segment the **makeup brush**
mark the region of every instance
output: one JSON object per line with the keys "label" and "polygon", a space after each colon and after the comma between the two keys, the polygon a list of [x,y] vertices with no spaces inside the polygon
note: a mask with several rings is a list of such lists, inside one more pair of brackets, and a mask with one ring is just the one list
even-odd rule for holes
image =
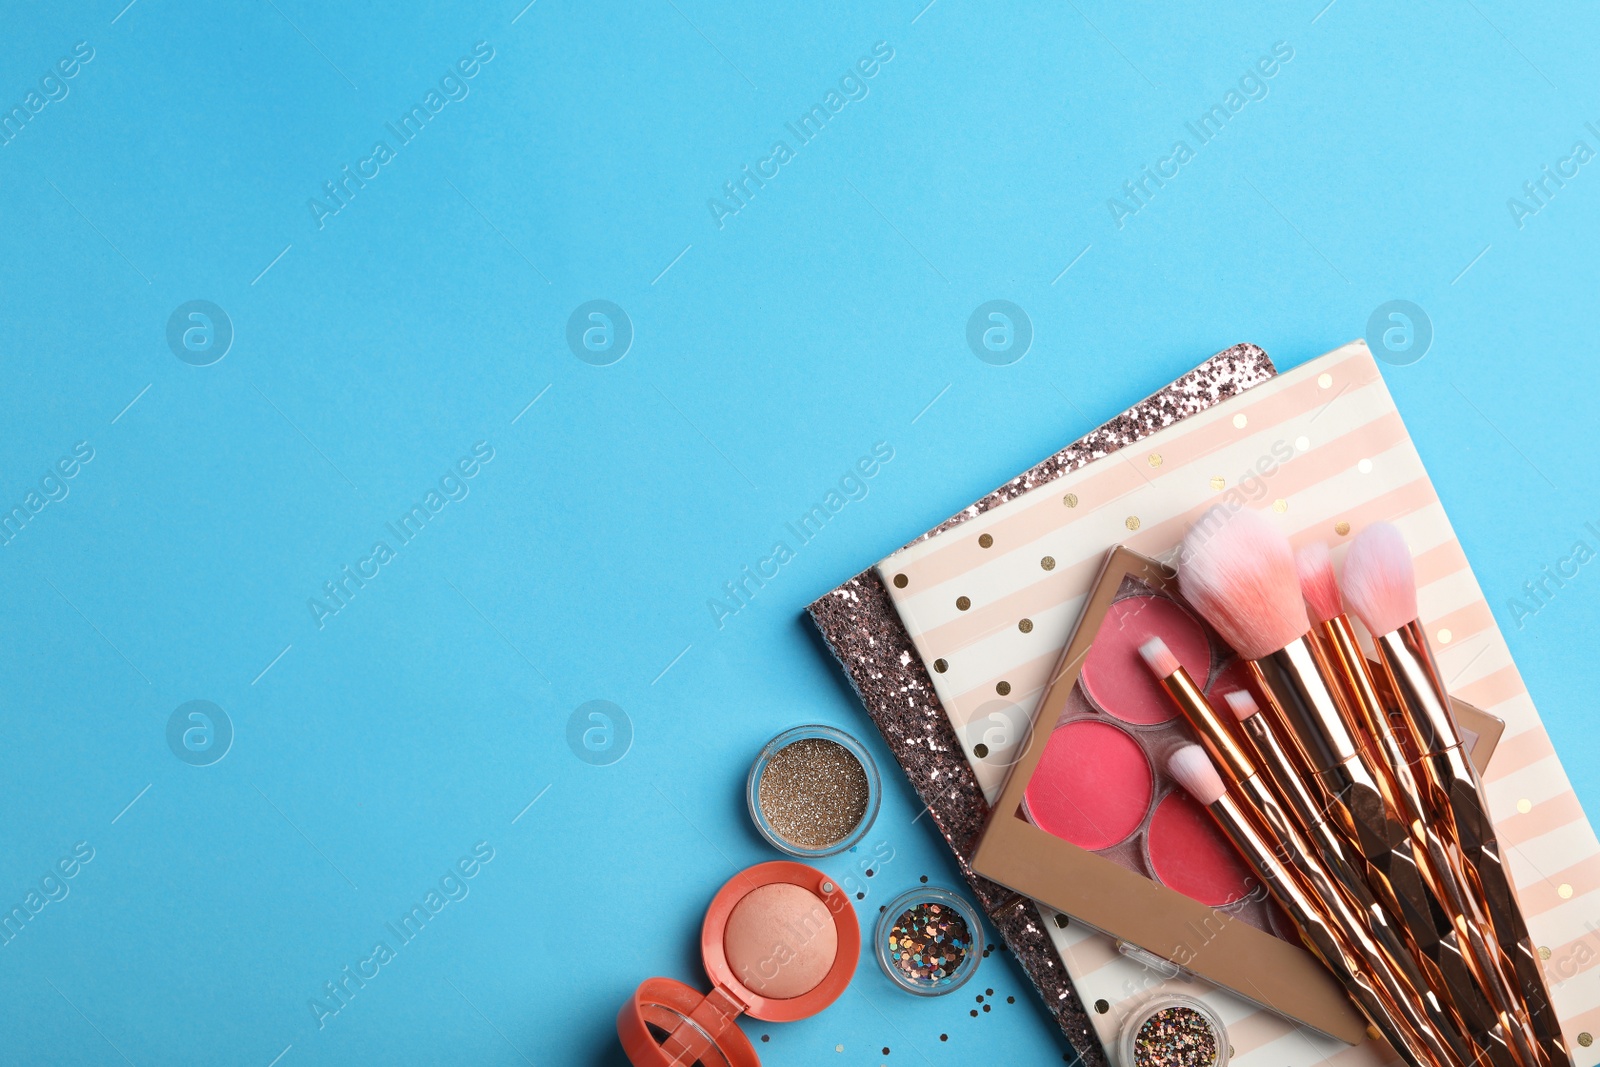
{"label": "makeup brush", "polygon": [[1428,812],[1441,821],[1475,876],[1496,941],[1510,961],[1527,1006],[1538,1043],[1552,1064],[1562,1067],[1571,1064],[1527,930],[1500,853],[1497,838],[1479,787],[1477,773],[1463,749],[1446,690],[1419,618],[1414,562],[1401,532],[1391,524],[1378,522],[1356,537],[1346,558],[1343,590],[1346,601],[1372,636],[1384,677],[1399,701],[1408,732],[1420,757],[1416,763],[1426,784]]}
{"label": "makeup brush", "polygon": [[[1296,773],[1285,748],[1248,690],[1235,690],[1224,697],[1260,762],[1271,774],[1279,796],[1293,812],[1301,830],[1314,845],[1325,867],[1366,919],[1369,930],[1415,988],[1424,991],[1431,1008],[1443,1007],[1461,1033],[1467,1034],[1494,1067],[1513,1067],[1518,1062],[1509,1047],[1497,1014],[1478,987],[1471,966],[1463,956],[1452,928],[1445,937],[1420,944],[1416,931],[1393,925],[1348,857],[1339,835],[1329,826],[1320,807]],[[1442,1005],[1435,991],[1441,991],[1445,998]],[[1420,932],[1426,937],[1433,932],[1432,928]]]}
{"label": "makeup brush", "polygon": [[1465,1061],[1455,1058],[1437,1059],[1395,1011],[1369,976],[1368,962],[1350,950],[1319,904],[1304,888],[1229,790],[1205,751],[1199,745],[1187,744],[1174,751],[1168,762],[1168,771],[1198,803],[1204,806],[1290,915],[1308,946],[1319,956],[1346,988],[1370,1022],[1411,1067],[1457,1067]]}
{"label": "makeup brush", "polygon": [[1478,1057],[1429,989],[1419,969],[1378,908],[1360,912],[1304,837],[1295,819],[1281,803],[1220,714],[1211,705],[1176,656],[1158,635],[1140,645],[1141,656],[1187,719],[1226,778],[1231,791],[1239,795],[1268,838],[1278,842],[1278,856],[1304,889],[1348,954],[1363,961],[1391,1012],[1438,1064],[1467,1064]]}
{"label": "makeup brush", "polygon": [[[1538,1067],[1540,1059],[1515,1015],[1517,1001],[1489,953],[1480,930],[1456,923],[1459,917],[1440,901],[1415,860],[1409,828],[1388,805],[1378,778],[1365,761],[1327,678],[1336,674],[1306,638],[1311,628],[1289,540],[1268,519],[1256,512],[1213,509],[1190,529],[1181,551],[1180,584],[1184,596],[1240,654],[1257,685],[1267,695],[1327,800],[1329,816],[1365,863],[1368,882],[1453,984],[1448,944],[1452,931],[1466,946],[1465,958],[1523,1067]],[[1468,1001],[1471,988],[1454,985],[1439,992],[1451,1000]]]}

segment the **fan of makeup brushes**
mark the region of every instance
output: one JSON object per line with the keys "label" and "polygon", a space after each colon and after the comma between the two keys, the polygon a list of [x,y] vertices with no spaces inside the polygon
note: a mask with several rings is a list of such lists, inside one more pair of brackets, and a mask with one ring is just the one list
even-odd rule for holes
{"label": "fan of makeup brushes", "polygon": [[[1286,536],[1260,513],[1212,511],[1191,529],[1182,548],[1179,579],[1183,594],[1243,660],[1251,688],[1226,695],[1233,719],[1217,712],[1159,636],[1146,641],[1140,653],[1200,739],[1173,754],[1168,770],[1213,816],[1296,922],[1303,938],[1345,986],[1369,1020],[1411,1067],[1571,1067],[1519,906],[1505,871],[1492,824],[1418,613],[1414,562],[1401,532],[1390,523],[1373,524],[1353,540],[1339,581],[1326,544],[1312,543],[1296,555]],[[1366,629],[1378,659],[1369,662],[1345,605]]]}

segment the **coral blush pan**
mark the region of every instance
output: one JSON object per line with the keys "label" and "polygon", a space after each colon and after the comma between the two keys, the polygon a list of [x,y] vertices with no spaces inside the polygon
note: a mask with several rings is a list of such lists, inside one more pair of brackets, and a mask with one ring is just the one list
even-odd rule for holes
{"label": "coral blush pan", "polygon": [[1108,848],[1129,838],[1143,822],[1153,797],[1153,773],[1149,760],[1138,744],[1123,729],[1091,719],[1077,719],[1054,729],[1024,795],[1024,810],[1031,822],[1053,835],[1090,851]]}
{"label": "coral blush pan", "polygon": [[1175,718],[1178,712],[1141,660],[1138,647],[1152,635],[1161,637],[1191,675],[1203,684],[1210,672],[1210,647],[1203,626],[1176,602],[1165,596],[1137,595],[1115,601],[1107,612],[1083,666],[1079,681],[1096,706],[1126,723],[1141,726],[1162,724]]}

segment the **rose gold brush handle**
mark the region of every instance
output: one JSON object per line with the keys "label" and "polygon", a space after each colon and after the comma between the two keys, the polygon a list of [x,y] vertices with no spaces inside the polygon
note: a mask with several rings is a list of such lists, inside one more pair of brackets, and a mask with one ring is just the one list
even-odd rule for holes
{"label": "rose gold brush handle", "polygon": [[[1435,897],[1448,904],[1457,930],[1471,930],[1473,938],[1483,945],[1480,952],[1499,972],[1503,981],[1514,991],[1518,981],[1499,945],[1484,942],[1484,916],[1465,873],[1462,857],[1455,843],[1440,833],[1425,801],[1423,787],[1414,776],[1401,743],[1395,735],[1348,618],[1342,614],[1322,622],[1315,633],[1314,649],[1327,667],[1327,675],[1336,678],[1347,725],[1370,745],[1368,765],[1379,774],[1379,782],[1391,811],[1401,816],[1410,827],[1414,855]],[[1529,1044],[1541,1041],[1536,1031],[1525,1032]]]}
{"label": "rose gold brush handle", "polygon": [[1346,897],[1338,882],[1331,876],[1241,744],[1181,665],[1159,681],[1198,735],[1203,744],[1268,838],[1280,842],[1279,855],[1340,941],[1346,954],[1364,960],[1391,1012],[1399,1018],[1439,1066],[1468,1064],[1477,1059],[1476,1050],[1466,1041],[1427,986],[1413,960],[1378,910],[1362,914]]}
{"label": "rose gold brush handle", "polygon": [[1346,946],[1318,906],[1276,854],[1233,796],[1225,794],[1207,807],[1213,817],[1292,917],[1305,940],[1341,982],[1368,1019],[1411,1067],[1442,1067],[1461,1064],[1453,1058],[1436,1059],[1428,1045],[1392,1008],[1367,973],[1367,962]]}
{"label": "rose gold brush handle", "polygon": [[[1457,945],[1452,930],[1447,938],[1430,937],[1419,942],[1415,930],[1397,926],[1388,916],[1400,913],[1388,894],[1389,907],[1380,906],[1337,833],[1331,827],[1292,764],[1288,751],[1264,714],[1254,714],[1240,723],[1260,766],[1270,773],[1280,801],[1286,802],[1302,832],[1311,841],[1328,871],[1359,911],[1368,917],[1373,935],[1398,962],[1409,959],[1418,969],[1411,980],[1416,987],[1434,992],[1461,1032],[1469,1035],[1493,1067],[1516,1067],[1517,1061],[1509,1049],[1495,1012],[1485,999]],[[1433,926],[1420,931],[1431,935]]]}
{"label": "rose gold brush handle", "polygon": [[[1494,1016],[1522,1067],[1541,1067],[1541,1059],[1519,1013],[1520,1005],[1481,932],[1443,902],[1415,859],[1409,828],[1391,811],[1377,778],[1361,759],[1360,752],[1309,641],[1302,636],[1275,653],[1247,663],[1256,681],[1276,707],[1329,802],[1328,816],[1365,863],[1369,884],[1395,911],[1396,918],[1431,950],[1442,969],[1454,965],[1448,942],[1453,938],[1459,942],[1472,979],[1492,1007]],[[1451,997],[1469,997],[1465,985],[1451,984]]]}
{"label": "rose gold brush handle", "polygon": [[1497,838],[1479,787],[1476,772],[1466,757],[1440,674],[1420,623],[1415,621],[1374,639],[1384,674],[1401,706],[1406,726],[1421,756],[1417,764],[1428,784],[1426,802],[1432,815],[1443,821],[1474,876],[1498,944],[1509,958],[1524,997],[1539,1044],[1553,1067],[1570,1067],[1571,1062],[1524,919],[1500,855]]}

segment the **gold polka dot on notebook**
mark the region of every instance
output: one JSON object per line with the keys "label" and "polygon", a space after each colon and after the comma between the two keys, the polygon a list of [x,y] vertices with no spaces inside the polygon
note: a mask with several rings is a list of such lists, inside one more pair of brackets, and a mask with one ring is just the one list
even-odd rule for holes
{"label": "gold polka dot on notebook", "polygon": [[908,579],[906,575],[902,573],[894,575],[893,584],[898,588],[905,588],[908,583]]}
{"label": "gold polka dot on notebook", "polygon": [[977,743],[973,749],[973,753],[980,759],[986,758],[989,753],[988,745],[981,743]]}
{"label": "gold polka dot on notebook", "polygon": [[1226,485],[1226,479],[1221,476],[1213,476],[1210,480],[1210,487],[1215,491],[1220,491],[1224,489]]}
{"label": "gold polka dot on notebook", "polygon": [[1018,629],[1023,633],[1028,633],[1032,632],[1034,625],[1031,619],[1025,618],[1018,622]]}
{"label": "gold polka dot on notebook", "polygon": [[1446,628],[1441,628],[1437,633],[1437,639],[1442,644],[1449,644],[1453,638],[1452,630]]}
{"label": "gold polka dot on notebook", "polygon": [[1522,798],[1517,801],[1516,806],[1518,812],[1522,814],[1530,813],[1532,806],[1531,800],[1527,798]]}
{"label": "gold polka dot on notebook", "polygon": [[1333,382],[1331,374],[1324,373],[1318,376],[1317,383],[1320,388],[1325,389],[1330,388]]}
{"label": "gold polka dot on notebook", "polygon": [[956,606],[958,610],[965,611],[969,609],[971,605],[970,597],[961,596],[956,599]]}
{"label": "gold polka dot on notebook", "polygon": [[1078,505],[1079,501],[1077,494],[1073,493],[1066,493],[1062,499],[1063,505],[1069,508],[1074,508]]}
{"label": "gold polka dot on notebook", "polygon": [[1334,529],[1339,536],[1345,536],[1349,534],[1351,527],[1349,523],[1345,521],[1340,521],[1335,524]]}
{"label": "gold polka dot on notebook", "polygon": [[1055,557],[1046,555],[1040,561],[1041,568],[1046,571],[1053,570],[1056,565]]}
{"label": "gold polka dot on notebook", "polygon": [[1568,899],[1572,897],[1573,893],[1573,887],[1569,884],[1563,883],[1558,886],[1557,890],[1558,896],[1564,899]]}
{"label": "gold polka dot on notebook", "polygon": [[1153,468],[1162,466],[1163,458],[1160,453],[1153,453],[1148,456],[1147,461],[1149,465]]}
{"label": "gold polka dot on notebook", "polygon": [[1131,531],[1135,531],[1139,529],[1141,525],[1141,521],[1138,516],[1129,516],[1125,521],[1126,528]]}
{"label": "gold polka dot on notebook", "polygon": [[1240,429],[1244,429],[1248,424],[1248,419],[1245,414],[1239,413],[1234,416],[1232,421],[1235,428]]}
{"label": "gold polka dot on notebook", "polygon": [[996,684],[996,692],[1001,696],[1009,695],[1011,691],[1011,684],[1007,681],[1002,680]]}
{"label": "gold polka dot on notebook", "polygon": [[938,673],[945,673],[948,669],[948,664],[946,660],[942,658],[937,658],[933,664],[934,670]]}
{"label": "gold polka dot on notebook", "polygon": [[985,533],[979,536],[978,541],[979,546],[986,549],[993,545],[993,536],[987,533]]}
{"label": "gold polka dot on notebook", "polygon": [[1362,474],[1366,474],[1371,473],[1373,466],[1372,461],[1368,458],[1362,458],[1357,465],[1358,471]]}
{"label": "gold polka dot on notebook", "polygon": [[1593,1038],[1591,1034],[1587,1032],[1582,1032],[1577,1036],[1577,1040],[1580,1046],[1588,1047],[1593,1043]]}
{"label": "gold polka dot on notebook", "polygon": [[1274,501],[1272,506],[1272,510],[1277,513],[1282,514],[1286,512],[1288,507],[1288,502],[1281,498]]}
{"label": "gold polka dot on notebook", "polygon": [[1303,452],[1308,451],[1311,445],[1309,438],[1303,435],[1298,437],[1295,442],[1295,447],[1297,451]]}
{"label": "gold polka dot on notebook", "polygon": [[1098,999],[1094,1005],[1094,1010],[1099,1014],[1106,1014],[1110,1009],[1110,1005],[1108,1001],[1104,999]]}
{"label": "gold polka dot on notebook", "polygon": [[1538,953],[1541,960],[1548,960],[1551,955],[1551,950],[1546,946],[1540,946],[1538,949]]}

